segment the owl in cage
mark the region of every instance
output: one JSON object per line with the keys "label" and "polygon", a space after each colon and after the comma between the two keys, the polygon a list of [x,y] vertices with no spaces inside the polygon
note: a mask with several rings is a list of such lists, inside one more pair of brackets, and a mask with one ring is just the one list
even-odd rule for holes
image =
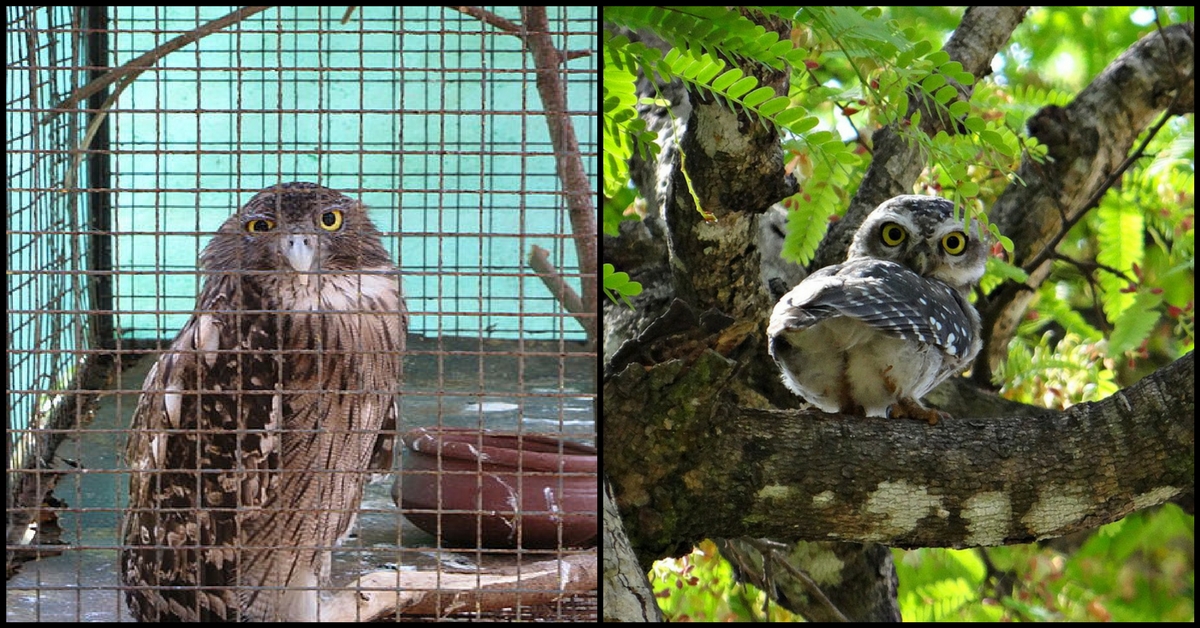
{"label": "owl in cage", "polygon": [[791,390],[825,412],[915,418],[935,423],[946,414],[923,406],[919,399],[947,378],[965,370],[981,348],[979,316],[967,297],[984,272],[988,244],[974,219],[966,226],[950,201],[935,197],[907,195],[889,199],[871,212],[853,237],[846,262],[815,271],[788,293],[775,305],[768,327],[769,351],[782,371],[783,381]]}
{"label": "owl in cage", "polygon": [[362,204],[333,190],[310,183],[287,183],[264,189],[224,223],[200,256],[203,287],[194,313],[148,374],[135,412],[126,454],[131,469],[130,502],[124,518],[120,570],[132,616],[141,621],[209,621],[213,620],[310,621],[318,619],[318,590],[328,586],[330,551],[353,524],[368,473],[389,470],[397,419],[395,392],[400,379],[407,320],[397,272]]}

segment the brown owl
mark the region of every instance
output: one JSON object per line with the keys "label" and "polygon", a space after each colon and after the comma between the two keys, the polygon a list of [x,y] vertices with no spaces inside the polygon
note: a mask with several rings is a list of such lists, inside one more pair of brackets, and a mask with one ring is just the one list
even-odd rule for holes
{"label": "brown owl", "polygon": [[132,615],[140,621],[317,620],[318,589],[328,586],[329,552],[354,522],[365,479],[372,467],[390,468],[391,443],[396,429],[395,389],[399,381],[407,322],[397,272],[362,204],[335,191],[310,183],[287,183],[262,190],[223,225],[200,256],[204,284],[194,314],[148,374],[134,416],[126,457],[131,468],[130,502],[124,521],[120,571]]}

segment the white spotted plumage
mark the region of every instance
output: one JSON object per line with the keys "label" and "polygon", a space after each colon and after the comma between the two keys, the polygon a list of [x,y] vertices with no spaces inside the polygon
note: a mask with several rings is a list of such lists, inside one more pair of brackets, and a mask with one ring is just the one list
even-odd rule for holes
{"label": "white spotted plumage", "polygon": [[770,353],[780,367],[787,387],[824,411],[883,416],[910,416],[935,422],[941,414],[926,408],[918,401],[934,386],[967,367],[981,348],[979,316],[968,300],[969,290],[982,277],[987,250],[982,232],[973,220],[967,229],[949,201],[941,198],[909,195],[889,199],[869,214],[854,236],[846,262],[815,271],[780,300],[774,308],[768,328]]}

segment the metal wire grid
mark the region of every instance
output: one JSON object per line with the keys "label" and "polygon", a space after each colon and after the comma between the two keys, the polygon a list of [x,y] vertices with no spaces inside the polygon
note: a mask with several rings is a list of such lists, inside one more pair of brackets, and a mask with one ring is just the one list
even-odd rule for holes
{"label": "metal wire grid", "polygon": [[[123,442],[144,369],[191,311],[197,275],[194,264],[174,263],[182,251],[194,258],[217,223],[203,208],[212,194],[243,201],[256,180],[304,170],[296,164],[315,152],[321,181],[341,182],[365,198],[389,199],[403,189],[404,206],[434,206],[414,219],[402,210],[381,229],[396,240],[422,242],[422,248],[396,247],[414,325],[402,403],[430,422],[557,432],[580,441],[594,439],[590,416],[595,356],[583,348],[578,326],[543,292],[532,290],[531,274],[519,257],[504,257],[503,250],[526,250],[533,241],[550,248],[567,281],[577,281],[550,148],[525,139],[535,125],[537,103],[524,97],[514,113],[483,104],[472,112],[497,115],[521,126],[519,142],[493,136],[466,141],[447,130],[466,108],[447,113],[444,87],[467,72],[437,72],[437,62],[407,74],[409,85],[419,75],[442,92],[438,107],[369,108],[363,102],[335,112],[284,104],[287,78],[278,79],[272,102],[254,109],[284,131],[357,117],[359,133],[344,137],[318,133],[315,150],[249,132],[244,109],[172,108],[169,97],[109,103],[110,127],[101,127],[85,154],[75,150],[92,117],[66,112],[46,121],[43,115],[108,66],[142,50],[120,48],[121,36],[193,28],[204,21],[198,10],[183,19],[169,9],[154,9],[151,16],[61,8],[9,8],[9,72],[25,79],[27,91],[9,89],[9,314],[8,533],[10,618],[69,620],[115,618],[122,611],[113,572],[116,522],[123,510],[125,471],[115,454]],[[278,17],[237,25],[232,54],[240,58],[264,32],[315,36],[328,64],[314,69],[316,80],[293,82],[333,91],[387,83],[388,73],[374,70],[366,42],[376,35],[418,33],[432,41],[475,31],[481,42],[495,42],[495,34],[463,16],[428,18],[424,27],[404,13],[366,15],[356,27],[359,50],[340,51],[328,15]],[[361,516],[399,539],[386,552],[339,552],[348,573],[388,553],[401,565],[423,563],[441,574],[446,565],[437,537],[404,548],[393,507],[368,494]],[[474,618],[595,619],[594,594],[566,594],[553,604],[521,604],[521,592],[540,600],[541,590],[523,591],[517,582],[515,607],[506,611],[474,607]],[[189,87],[202,92],[221,69],[171,67],[166,58],[136,81],[163,92]],[[211,112],[235,119],[223,141],[198,132],[176,140],[160,121],[183,118],[199,131]],[[406,123],[392,139],[362,131],[379,114],[417,121],[438,132],[415,143]],[[477,565],[507,554],[518,565],[587,553],[561,548],[550,552],[480,550],[464,554]],[[246,85],[268,82],[249,64],[226,68],[222,81],[240,89],[235,106],[249,110]],[[595,23],[563,9],[554,25],[560,36],[595,30]],[[487,81],[529,89],[530,71],[526,68],[488,73]],[[215,155],[235,166],[225,180],[202,174],[200,164]],[[479,172],[467,177],[445,164],[454,155],[472,156]],[[59,567],[43,569],[49,558],[17,568],[15,559],[59,552]],[[520,163],[514,173],[479,174],[499,160]],[[356,176],[338,177],[342,157],[359,167]],[[506,210],[523,216],[514,226],[492,220]],[[582,143],[586,162],[595,162],[595,136]],[[390,177],[373,157],[391,158],[398,171]],[[146,112],[156,133],[134,133]],[[459,255],[461,240],[479,247],[480,255]],[[444,61],[452,48],[422,49]],[[282,42],[260,49],[283,59]],[[227,200],[212,211],[229,214],[236,205]],[[85,108],[100,109],[103,98],[92,98]],[[583,79],[594,83],[594,63]]]}

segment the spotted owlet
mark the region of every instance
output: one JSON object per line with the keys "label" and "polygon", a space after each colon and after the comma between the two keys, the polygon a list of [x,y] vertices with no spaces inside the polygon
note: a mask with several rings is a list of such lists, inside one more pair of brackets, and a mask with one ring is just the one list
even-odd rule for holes
{"label": "spotted owlet", "polygon": [[264,189],[224,223],[200,256],[204,284],[193,315],[149,372],[134,417],[126,456],[131,467],[130,502],[124,521],[120,571],[132,616],[142,621],[269,620],[317,620],[318,589],[327,585],[330,551],[352,524],[359,506],[364,479],[374,465],[390,469],[390,450],[396,427],[395,389],[400,377],[406,318],[397,272],[362,204],[337,192],[311,183],[288,183]]}
{"label": "spotted owlet", "polygon": [[918,418],[934,423],[945,414],[922,406],[919,399],[947,377],[963,372],[981,349],[980,318],[968,300],[969,291],[984,273],[987,247],[975,220],[967,229],[950,201],[935,197],[908,195],[890,199],[871,212],[853,237],[846,262],[818,270],[792,289],[775,306],[768,327],[770,353],[782,370],[785,385],[825,412]]}

